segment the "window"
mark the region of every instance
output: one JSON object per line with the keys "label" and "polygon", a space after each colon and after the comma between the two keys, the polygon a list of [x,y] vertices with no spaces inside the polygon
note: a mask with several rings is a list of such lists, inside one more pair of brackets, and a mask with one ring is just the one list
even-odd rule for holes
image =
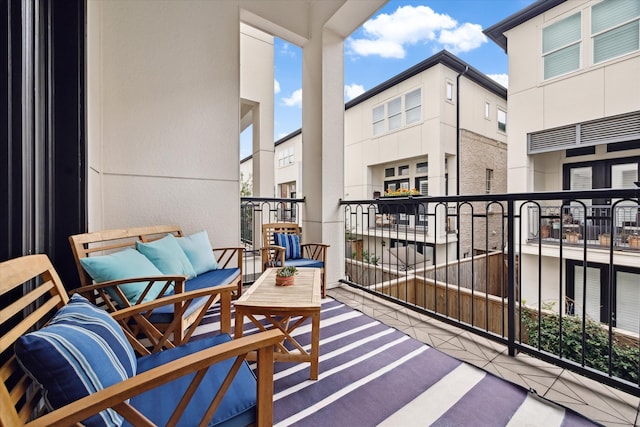
{"label": "window", "polygon": [[406,124],[416,123],[420,121],[422,117],[421,110],[421,89],[417,89],[405,95],[405,106]]}
{"label": "window", "polygon": [[395,176],[395,168],[391,167],[393,168],[385,168],[385,177],[391,177]]}
{"label": "window", "polygon": [[490,104],[489,102],[485,102],[485,108],[484,113],[485,119],[490,119]]}
{"label": "window", "polygon": [[596,64],[640,49],[640,3],[636,0],[606,0],[592,6],[591,33],[593,41],[593,62]]}
{"label": "window", "polygon": [[446,83],[446,100],[452,102],[453,100],[453,83],[448,81]]}
{"label": "window", "polygon": [[497,110],[497,115],[498,129],[503,132],[506,132],[507,120],[507,112],[499,108]]}
{"label": "window", "polygon": [[581,13],[576,13],[543,29],[542,34],[542,50],[544,73],[544,79],[548,79],[577,70],[580,66],[581,30]]}
{"label": "window", "polygon": [[419,191],[420,195],[426,196],[429,195],[428,182],[428,177],[421,177],[415,179],[415,184],[416,182],[415,188]]}
{"label": "window", "polygon": [[398,175],[401,176],[405,176],[409,175],[410,170],[408,165],[406,165],[398,167]]}
{"label": "window", "polygon": [[420,162],[416,164],[416,173],[419,174],[424,174],[428,173],[428,162]]}
{"label": "window", "polygon": [[295,160],[294,155],[294,148],[292,147],[287,148],[289,149],[284,149],[279,152],[278,155],[278,163],[279,167],[284,167],[294,163]]}
{"label": "window", "polygon": [[[583,266],[581,262],[573,261],[567,261],[567,292],[569,313],[582,317],[583,313],[591,318],[604,323],[608,323],[611,316],[613,326],[634,333],[639,333],[640,315],[638,308],[640,301],[640,289],[637,285],[640,281],[640,270],[629,267],[613,266],[614,271],[613,278],[613,293],[610,292],[609,281],[609,265],[593,263]],[[609,301],[612,295],[613,300]]]}
{"label": "window", "polygon": [[400,128],[402,125],[402,114],[401,97],[394,99],[387,103],[388,119],[388,130],[392,130]]}
{"label": "window", "polygon": [[372,112],[373,135],[381,135],[385,130],[384,104],[374,108]]}
{"label": "window", "polygon": [[492,194],[494,190],[494,170],[492,169],[486,169],[486,194]]}

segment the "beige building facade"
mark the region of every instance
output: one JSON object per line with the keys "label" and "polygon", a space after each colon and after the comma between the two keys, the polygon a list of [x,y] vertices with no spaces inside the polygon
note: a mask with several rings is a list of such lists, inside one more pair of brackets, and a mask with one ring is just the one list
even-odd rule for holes
{"label": "beige building facade", "polygon": [[[484,31],[507,52],[509,59],[509,118],[508,187],[510,192],[585,190],[601,188],[634,189],[640,168],[640,79],[640,1],[548,0],[538,2]],[[579,239],[587,239],[587,244],[597,244],[600,235],[615,239],[614,259],[611,265],[608,250],[594,251],[586,270],[570,258],[582,259],[578,249],[567,248],[561,274],[566,277],[565,296],[568,301],[580,301],[583,277],[586,273],[587,293],[595,296],[593,306],[586,309],[589,316],[600,320],[600,306],[606,304],[605,295],[615,295],[613,306],[619,315],[619,325],[638,333],[640,296],[640,255],[624,249],[632,246],[631,237],[640,225],[637,204],[621,204],[612,224],[606,229],[591,218],[599,211],[607,213],[616,200],[585,200],[586,208],[581,208],[577,202],[570,202],[573,222],[583,231]],[[542,283],[554,283],[558,275],[558,247],[544,247],[541,263]],[[545,287],[540,302],[536,290],[522,283],[522,297],[534,305],[558,300],[558,290]],[[531,253],[522,255],[522,277],[538,277],[538,255],[531,247]],[[523,220],[523,236],[531,232]]]}

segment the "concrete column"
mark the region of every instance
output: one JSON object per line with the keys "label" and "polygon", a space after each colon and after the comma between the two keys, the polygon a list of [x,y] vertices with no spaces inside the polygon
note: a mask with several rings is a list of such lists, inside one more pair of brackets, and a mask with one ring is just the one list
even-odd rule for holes
{"label": "concrete column", "polygon": [[253,107],[252,133],[253,143],[252,181],[253,185],[252,192],[253,196],[258,197],[274,197],[274,149],[273,124],[273,105],[269,108],[262,108],[260,104]]}
{"label": "concrete column", "polygon": [[344,187],[344,78],[343,39],[329,30],[314,27],[314,35],[303,49],[302,79],[303,83],[303,107],[302,122],[303,150],[302,184],[301,193],[306,199],[302,225],[305,242],[322,242],[330,245],[326,267],[326,282],[328,287],[336,284],[338,280],[344,276],[344,224],[339,199],[343,197]]}

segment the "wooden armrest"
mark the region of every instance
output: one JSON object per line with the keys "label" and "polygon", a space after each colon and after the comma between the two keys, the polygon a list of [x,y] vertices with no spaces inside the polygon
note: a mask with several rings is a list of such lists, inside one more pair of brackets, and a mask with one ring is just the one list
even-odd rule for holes
{"label": "wooden armrest", "polygon": [[327,249],[331,245],[320,243],[307,243],[300,246],[303,253],[306,253],[307,257],[315,260],[319,260],[325,263]]}
{"label": "wooden armrest", "polygon": [[220,268],[228,268],[233,267],[242,268],[243,264],[243,257],[244,247],[215,247],[217,248],[212,248],[213,252],[216,256],[216,259]]}
{"label": "wooden armrest", "polygon": [[[137,412],[125,401],[152,389],[186,375],[205,370],[210,366],[221,361],[235,357],[245,358],[248,352],[258,351],[258,408],[260,412],[260,405],[272,405],[273,393],[273,351],[275,345],[282,340],[284,336],[280,330],[269,330],[229,341],[180,358],[111,386],[44,415],[27,424],[29,426],[66,426],[75,424],[105,409],[112,408],[122,415],[129,423],[135,424],[134,419],[129,416],[131,411]],[[215,398],[217,392],[212,392],[211,399]],[[180,403],[178,398],[176,404]]]}

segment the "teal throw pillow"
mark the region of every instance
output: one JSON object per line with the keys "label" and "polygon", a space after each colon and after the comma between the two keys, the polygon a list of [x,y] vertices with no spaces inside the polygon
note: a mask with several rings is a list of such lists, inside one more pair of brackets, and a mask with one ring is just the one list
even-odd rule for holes
{"label": "teal throw pillow", "polygon": [[[134,278],[138,277],[163,276],[163,274],[152,262],[139,252],[131,248],[107,255],[86,257],[80,259],[82,266],[96,283],[100,283],[115,280]],[[129,284],[121,285],[120,288],[131,304],[135,303],[144,291],[147,282],[136,282]],[[149,301],[158,297],[165,282],[161,283],[155,283],[148,294],[144,298],[143,302]],[[112,289],[106,289],[107,293],[118,302],[120,302],[118,297]],[[168,293],[173,291],[173,285],[166,291]]]}
{"label": "teal throw pillow", "polygon": [[197,274],[201,274],[218,269],[217,261],[211,246],[207,231],[202,231],[186,237],[177,238],[178,243],[184,251],[187,257],[193,266],[194,269]]}
{"label": "teal throw pillow", "polygon": [[197,274],[187,256],[179,244],[175,236],[171,234],[159,239],[148,243],[136,242],[136,249],[150,260],[163,274],[170,275],[185,275],[193,279]]}

